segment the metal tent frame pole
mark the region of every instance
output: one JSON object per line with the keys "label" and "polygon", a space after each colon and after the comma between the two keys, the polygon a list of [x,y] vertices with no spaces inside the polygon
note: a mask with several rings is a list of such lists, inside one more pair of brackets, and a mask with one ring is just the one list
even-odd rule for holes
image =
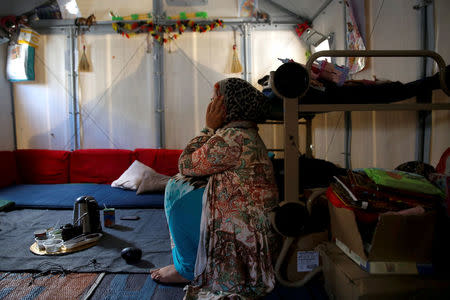
{"label": "metal tent frame pole", "polygon": [[[345,142],[344,147],[344,154],[345,168],[350,170],[351,166],[351,146],[352,128],[351,123],[352,125],[352,116],[350,111],[345,111],[344,114],[344,118],[345,134],[344,138]],[[345,50],[348,50],[347,45],[347,36],[348,30],[346,22],[347,16],[347,6],[343,4],[343,9],[344,31],[344,46]],[[346,58],[346,63],[348,60],[348,58]]]}
{"label": "metal tent frame pole", "polygon": [[78,88],[77,83],[78,74],[77,69],[77,57],[76,53],[77,43],[77,30],[74,26],[68,29],[69,33],[68,35],[69,41],[70,69],[70,73],[69,75],[70,79],[70,92],[72,103],[72,110],[71,117],[72,115],[73,144],[73,150],[76,150],[80,148],[80,134],[79,119],[80,115],[79,110],[77,88]]}
{"label": "metal tent frame pole", "polygon": [[16,124],[15,109],[14,96],[13,87],[12,83],[10,83],[10,87],[11,103],[12,124],[13,130],[13,136],[14,150],[17,150],[17,135]]}
{"label": "metal tent frame pole", "polygon": [[[418,161],[429,163],[431,155],[431,145],[432,123],[432,111],[427,110],[417,112],[417,123],[415,156]],[[424,2],[424,5],[416,8],[420,10],[421,18],[421,26],[422,50],[434,50],[435,39],[434,34],[434,7],[433,2]],[[422,64],[421,77],[424,78],[432,74],[433,64],[427,57],[423,57]],[[432,92],[428,91],[422,95],[417,95],[417,103],[432,103]]]}
{"label": "metal tent frame pole", "polygon": [[[158,127],[158,131],[157,148],[165,148],[165,124],[164,101],[164,82],[163,78],[164,70],[164,46],[159,43],[158,41],[154,40],[153,43],[153,50],[155,54],[154,65],[154,94],[155,106],[156,122]],[[153,0],[153,10],[155,21],[155,25],[162,21],[161,17],[163,12],[163,7],[162,0]]]}
{"label": "metal tent frame pole", "polygon": [[244,79],[249,82],[251,81],[251,75],[252,77],[251,70],[251,32],[250,25],[248,24],[243,24],[242,26],[243,38],[243,49],[244,59],[243,57],[244,64],[243,69],[244,75]]}

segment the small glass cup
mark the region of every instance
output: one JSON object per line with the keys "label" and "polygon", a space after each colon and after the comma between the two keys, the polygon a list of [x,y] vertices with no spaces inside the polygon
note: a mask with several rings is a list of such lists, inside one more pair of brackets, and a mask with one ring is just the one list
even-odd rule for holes
{"label": "small glass cup", "polygon": [[52,230],[48,232],[47,233],[48,238],[51,239],[62,239],[62,230],[60,229],[55,229],[53,230]]}
{"label": "small glass cup", "polygon": [[63,243],[64,242],[60,239],[50,239],[43,242],[46,252],[51,253],[57,252],[60,250]]}
{"label": "small glass cup", "polygon": [[45,249],[44,242],[48,240],[45,238],[36,237],[35,240],[37,244],[40,251],[45,251]]}
{"label": "small glass cup", "polygon": [[47,230],[45,229],[42,229],[34,231],[34,234],[35,238],[44,239],[46,239]]}

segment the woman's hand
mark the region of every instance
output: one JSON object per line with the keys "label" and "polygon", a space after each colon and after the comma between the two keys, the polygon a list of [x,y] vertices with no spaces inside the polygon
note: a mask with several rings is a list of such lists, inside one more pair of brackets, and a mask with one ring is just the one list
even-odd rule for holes
{"label": "woman's hand", "polygon": [[213,99],[209,104],[207,108],[206,117],[206,126],[214,130],[215,130],[221,127],[225,120],[226,112],[225,107],[223,103],[223,96],[218,96],[213,98]]}

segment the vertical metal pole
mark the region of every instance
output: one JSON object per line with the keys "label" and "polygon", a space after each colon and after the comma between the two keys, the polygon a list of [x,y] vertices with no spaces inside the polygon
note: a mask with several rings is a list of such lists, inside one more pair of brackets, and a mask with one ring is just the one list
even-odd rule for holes
{"label": "vertical metal pole", "polygon": [[244,73],[244,79],[249,82],[251,81],[251,33],[249,24],[244,24],[243,27],[243,37],[244,67],[243,65]]}
{"label": "vertical metal pole", "polygon": [[69,30],[69,43],[70,65],[70,72],[69,76],[71,77],[71,84],[70,89],[72,97],[72,112],[73,134],[74,138],[73,145],[73,151],[80,148],[79,123],[79,111],[77,91],[77,79],[78,75],[77,70],[76,56],[77,40],[77,32],[75,27],[71,27]]}
{"label": "vertical metal pole", "polygon": [[[431,111],[418,111],[417,114],[418,121],[417,125],[416,144],[416,148],[415,152],[416,160],[428,163],[430,162],[431,150],[432,113]],[[421,27],[422,50],[434,50],[435,37],[434,36],[434,6],[432,2],[430,3],[424,3],[424,6],[420,7],[421,13]],[[421,79],[431,75],[433,64],[429,58],[424,57],[422,62]],[[424,93],[417,96],[417,103],[431,103],[432,99],[432,91],[424,91]]]}
{"label": "vertical metal pole", "polygon": [[284,168],[285,172],[284,177],[285,195],[284,201],[297,201],[299,194],[299,164],[298,133],[298,98],[293,99],[285,98],[283,99],[284,105],[284,120],[285,124],[284,129],[284,156]]}
{"label": "vertical metal pole", "polygon": [[14,150],[17,150],[17,136],[16,125],[15,110],[14,95],[13,90],[13,86],[11,82],[10,85],[11,103],[12,127],[13,127],[13,136],[14,146]]}
{"label": "vertical metal pole", "polygon": [[313,157],[312,152],[312,121],[313,117],[305,117],[306,125],[306,147],[305,151],[306,157],[311,158]]}
{"label": "vertical metal pole", "polygon": [[352,127],[352,123],[351,112],[347,111],[345,113],[345,154],[344,152],[345,158],[345,168],[350,169],[351,169],[351,147]]}
{"label": "vertical metal pole", "polygon": [[[347,9],[345,4],[342,0],[343,10],[343,17],[344,23],[343,21],[344,29],[344,38],[343,36],[344,44],[344,50],[348,50],[347,43],[347,29],[348,31],[347,24]],[[345,57],[345,61],[344,64],[347,65],[348,59],[348,57]]]}
{"label": "vertical metal pole", "polygon": [[[344,111],[345,129],[345,143],[344,148],[345,146],[344,152],[345,168],[348,168],[347,169],[351,167],[351,112],[347,111],[345,113]],[[344,2],[343,6],[344,16],[344,49],[347,50],[347,27],[346,23],[347,13],[347,8]],[[346,57],[346,64],[348,61],[348,57]]]}
{"label": "vertical metal pole", "polygon": [[[330,33],[328,37],[329,45],[330,50],[336,50],[335,33],[333,32],[331,33]],[[336,62],[336,57],[331,57],[331,63],[335,64]]]}
{"label": "vertical metal pole", "polygon": [[[158,41],[153,40],[154,45],[153,49],[155,53],[154,68],[154,92],[155,102],[156,122],[159,127],[158,134],[157,144],[157,148],[165,148],[165,126],[164,103],[164,82],[163,78],[164,68],[164,47]],[[159,22],[163,12],[161,0],[153,0],[153,10],[154,20],[156,24]]]}
{"label": "vertical metal pole", "polygon": [[[426,17],[426,29],[427,35],[426,40],[427,46],[427,50],[435,51],[435,37],[434,26],[435,22],[434,15],[434,1],[425,7],[427,19]],[[432,122],[432,111],[426,111],[425,114],[424,143],[424,163],[430,163],[431,155],[431,148]],[[425,67],[425,76],[431,76],[432,74],[434,62],[431,58],[427,58],[427,63]],[[432,103],[432,92],[429,93],[429,98],[427,102]]]}

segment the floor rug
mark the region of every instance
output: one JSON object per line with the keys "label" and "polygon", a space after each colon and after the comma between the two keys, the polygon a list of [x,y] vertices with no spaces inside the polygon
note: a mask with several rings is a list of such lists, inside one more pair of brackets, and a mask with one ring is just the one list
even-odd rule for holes
{"label": "floor rug", "polygon": [[[101,272],[114,273],[144,273],[155,267],[162,267],[172,262],[169,233],[164,210],[160,209],[116,209],[116,225],[110,228],[103,226],[102,237],[97,245],[85,250],[61,256],[40,256],[32,253],[29,248],[34,242],[34,230],[45,229],[73,221],[73,212],[69,210],[48,210],[24,209],[11,211],[6,213],[0,211],[0,271],[9,272],[26,272],[45,271],[52,266],[68,271],[84,273],[90,272],[95,273]],[[121,256],[121,250],[128,247],[136,247],[142,249],[142,257],[140,262],[136,264],[127,264]],[[121,220],[120,216],[138,216],[139,220]]]}
{"label": "floor rug", "polygon": [[29,300],[40,300],[51,299],[66,300],[81,299],[95,281],[98,275],[94,273],[82,273],[60,274],[55,275],[49,274],[41,276],[37,276],[38,273],[18,273],[0,272],[0,300],[24,299]]}
{"label": "floor rug", "polygon": [[[37,276],[38,273],[0,273],[0,300],[24,299],[28,300],[61,299],[79,300],[84,299],[87,295],[89,300],[120,300],[124,299],[133,300],[140,300],[144,299],[153,300],[181,300],[184,296],[183,285],[169,285],[159,284],[152,280],[150,274],[128,274],[124,273],[108,274],[104,275],[98,285],[95,285],[96,280],[100,275],[96,273],[77,273]],[[292,300],[296,299],[313,300],[327,300],[328,298],[324,289],[322,280],[313,280],[303,287],[293,288],[289,288],[278,285],[270,294],[265,296],[262,300]]]}
{"label": "floor rug", "polygon": [[150,274],[107,274],[100,283],[91,297],[90,300],[98,300],[105,299],[112,300],[129,299],[168,300],[179,300],[184,298],[183,286],[173,286],[158,284],[152,280]]}
{"label": "floor rug", "polygon": [[[182,300],[184,296],[183,285],[168,285],[158,284],[152,280],[149,274],[107,274],[96,289],[90,300],[96,300],[107,299],[109,300],[130,299],[141,300],[139,299],[160,300]],[[308,300],[328,300],[325,290],[323,286],[323,281],[319,279],[314,279],[304,286],[295,288],[290,288],[279,285],[268,295],[261,300],[295,300],[299,299]]]}

